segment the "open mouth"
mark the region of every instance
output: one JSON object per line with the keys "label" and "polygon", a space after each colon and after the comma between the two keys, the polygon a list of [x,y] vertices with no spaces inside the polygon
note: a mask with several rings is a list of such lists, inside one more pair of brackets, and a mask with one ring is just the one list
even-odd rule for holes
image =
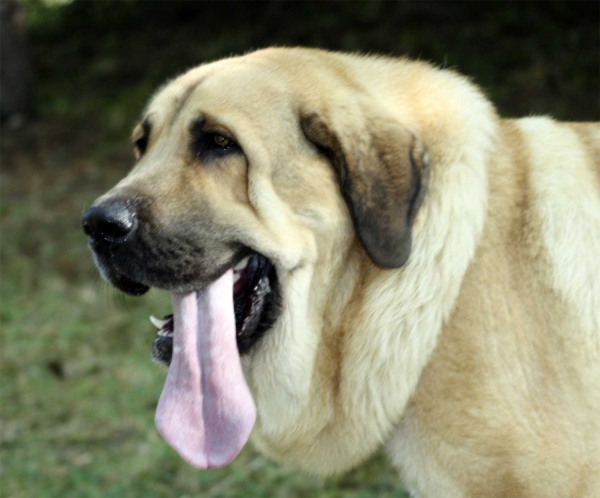
{"label": "open mouth", "polygon": [[[231,263],[227,264],[205,283],[199,283],[197,291],[189,281],[184,281],[183,290],[173,292],[173,314],[160,319],[150,318],[159,331],[152,348],[152,359],[169,366],[166,381],[156,410],[155,421],[159,433],[188,463],[200,469],[219,468],[231,462],[247,442],[256,418],[256,408],[242,369],[240,355],[246,353],[276,321],[280,307],[280,295],[275,265],[263,255],[242,247]],[[97,264],[104,277],[125,293],[142,295],[149,287],[124,275],[116,267],[95,254]]]}
{"label": "open mouth", "polygon": [[[245,257],[233,267],[234,276],[233,293],[237,347],[240,355],[247,352],[273,324],[276,318],[279,301],[279,297],[275,267],[267,258],[257,253],[253,253]],[[151,317],[151,321],[158,328],[158,336],[154,341],[152,349],[152,359],[159,363],[170,365],[173,351],[174,315],[170,314],[161,319]]]}
{"label": "open mouth", "polygon": [[252,253],[227,270],[203,290],[173,295],[173,315],[161,320],[151,319],[160,330],[153,347],[153,356],[159,361],[169,364],[167,378],[156,410],[155,423],[161,435],[184,459],[197,468],[206,469],[222,467],[232,461],[247,441],[256,420],[256,409],[241,366],[240,353],[247,350],[274,322],[277,305],[276,275],[273,264],[261,254]]}

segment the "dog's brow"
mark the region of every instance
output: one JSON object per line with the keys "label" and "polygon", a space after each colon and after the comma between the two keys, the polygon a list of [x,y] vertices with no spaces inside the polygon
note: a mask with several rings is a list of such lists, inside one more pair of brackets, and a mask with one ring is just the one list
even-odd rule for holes
{"label": "dog's brow", "polygon": [[137,124],[134,128],[131,136],[132,142],[144,136],[149,136],[152,127],[152,123],[148,115],[140,121]]}
{"label": "dog's brow", "polygon": [[144,133],[144,135],[149,136],[151,130],[152,124],[149,117],[146,117],[141,124],[142,129]]}
{"label": "dog's brow", "polygon": [[203,77],[198,80],[186,88],[179,98],[178,98],[172,115],[170,121],[171,126],[175,121],[180,113],[185,104],[193,92],[197,87],[199,85],[204,81],[205,77]]}

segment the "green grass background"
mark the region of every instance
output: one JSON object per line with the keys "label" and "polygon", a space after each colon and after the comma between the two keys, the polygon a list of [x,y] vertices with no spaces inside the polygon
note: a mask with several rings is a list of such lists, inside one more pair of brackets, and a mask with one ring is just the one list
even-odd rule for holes
{"label": "green grass background", "polygon": [[53,9],[37,0],[25,1],[31,54],[37,74],[38,118],[21,131],[2,130],[0,212],[0,497],[306,496],[405,496],[397,475],[382,454],[342,477],[320,480],[269,462],[248,446],[230,467],[201,473],[189,467],[161,440],[153,426],[153,415],[166,372],[150,362],[149,353],[155,333],[147,318],[151,313],[160,316],[170,311],[169,295],[155,291],[140,299],[124,298],[98,279],[80,229],[80,216],[90,203],[126,173],[132,162],[128,138],[131,127],[149,96],[162,81],[200,62],[272,44],[304,45],[410,55],[454,67],[474,77],[505,115],[552,114],[564,120],[599,119],[598,49],[598,11],[596,3],[555,2],[551,3],[323,3],[77,2]]}

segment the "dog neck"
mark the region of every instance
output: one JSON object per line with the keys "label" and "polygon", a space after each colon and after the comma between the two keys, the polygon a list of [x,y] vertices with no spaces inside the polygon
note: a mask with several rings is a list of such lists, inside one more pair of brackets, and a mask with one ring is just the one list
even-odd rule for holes
{"label": "dog neck", "polygon": [[[286,309],[278,324],[249,362],[250,383],[258,406],[258,419],[253,438],[261,451],[281,461],[293,464],[313,473],[326,475],[345,470],[359,463],[388,439],[393,428],[399,421],[435,346],[444,321],[450,316],[465,273],[482,232],[487,208],[487,162],[494,145],[497,117],[490,103],[460,76],[419,64],[419,68],[436,74],[431,91],[409,87],[404,90],[407,96],[423,95],[423,101],[413,97],[404,118],[426,144],[431,156],[431,172],[427,193],[413,227],[413,249],[406,265],[396,270],[382,270],[372,265],[358,244],[351,245],[346,258],[340,258],[337,280],[323,282],[314,266],[299,269],[294,277],[294,291],[310,296],[309,300],[289,299],[299,305]],[[452,102],[443,108],[459,112],[468,124],[459,130],[449,125],[458,118],[438,114],[425,103],[437,98]]]}

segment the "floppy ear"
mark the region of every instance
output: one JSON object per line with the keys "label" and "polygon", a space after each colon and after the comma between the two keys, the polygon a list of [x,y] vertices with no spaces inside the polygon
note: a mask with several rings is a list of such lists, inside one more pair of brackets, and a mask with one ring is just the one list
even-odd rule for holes
{"label": "floppy ear", "polygon": [[308,140],[329,155],[337,175],[341,192],[349,208],[357,234],[370,258],[381,268],[397,268],[405,264],[410,254],[412,224],[423,199],[428,172],[428,156],[424,144],[405,127],[392,117],[383,112],[377,113],[372,107],[360,106],[358,113],[355,109],[341,108],[327,115],[315,112],[303,113],[301,117],[301,127]]}

